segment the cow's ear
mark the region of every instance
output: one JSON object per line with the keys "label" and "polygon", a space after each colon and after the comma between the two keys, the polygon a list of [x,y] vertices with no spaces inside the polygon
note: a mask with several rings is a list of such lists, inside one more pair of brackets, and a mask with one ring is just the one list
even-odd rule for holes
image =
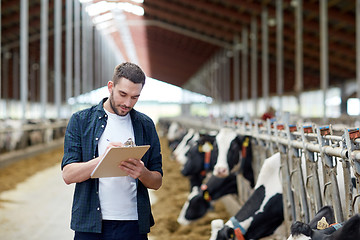
{"label": "cow's ear", "polygon": [[295,221],[291,226],[291,234],[292,236],[296,236],[302,234],[309,237],[311,236],[311,229],[309,225],[301,222],[299,221]]}
{"label": "cow's ear", "polygon": [[235,140],[237,143],[238,144],[241,146],[245,138],[244,136],[237,135],[235,139]]}
{"label": "cow's ear", "polygon": [[317,229],[318,222],[324,217],[325,217],[327,223],[329,224],[333,224],[335,221],[334,212],[332,207],[330,206],[324,206],[319,210],[315,216],[309,223],[311,229]]}

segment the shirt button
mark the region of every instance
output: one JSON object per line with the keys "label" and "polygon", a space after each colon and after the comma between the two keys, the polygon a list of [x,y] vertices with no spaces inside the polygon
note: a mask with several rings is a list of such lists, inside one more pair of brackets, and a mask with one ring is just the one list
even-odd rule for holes
{"label": "shirt button", "polygon": [[104,116],[107,117],[107,115]]}
{"label": "shirt button", "polygon": [[103,128],[104,128],[104,125],[100,126]]}
{"label": "shirt button", "polygon": [[95,158],[95,155],[93,155],[93,158]]}
{"label": "shirt button", "polygon": [[100,209],[98,206],[97,210],[99,211]]}
{"label": "shirt button", "polygon": [[98,118],[101,119],[101,117]]}
{"label": "shirt button", "polygon": [[95,140],[98,140],[98,138],[95,138]]}

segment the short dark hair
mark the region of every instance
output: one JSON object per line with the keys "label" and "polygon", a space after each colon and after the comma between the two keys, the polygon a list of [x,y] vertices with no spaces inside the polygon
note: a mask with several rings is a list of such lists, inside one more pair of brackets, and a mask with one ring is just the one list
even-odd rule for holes
{"label": "short dark hair", "polygon": [[133,63],[129,62],[125,62],[120,64],[115,67],[113,76],[112,80],[115,86],[118,83],[121,78],[125,78],[137,84],[140,83],[144,86],[146,77],[145,74],[139,66]]}

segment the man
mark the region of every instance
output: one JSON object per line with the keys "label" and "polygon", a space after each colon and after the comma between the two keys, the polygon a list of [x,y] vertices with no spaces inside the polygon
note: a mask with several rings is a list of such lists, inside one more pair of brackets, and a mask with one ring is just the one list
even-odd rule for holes
{"label": "man", "polygon": [[[72,211],[71,227],[75,232],[74,240],[111,239],[122,239],[141,240],[146,239],[151,227],[154,223],[147,188],[158,190],[162,184],[162,159],[159,139],[153,121],[147,116],[133,109],[139,97],[145,82],[145,73],[135,64],[127,62],[116,66],[112,80],[108,84],[109,98],[105,98],[96,106],[78,112],[72,115],[67,126],[64,143],[64,154],[61,167],[63,178],[66,184],[76,183]],[[150,149],[145,154],[142,159],[129,159],[120,164],[119,168],[126,172],[129,176],[120,177],[91,179],[90,175],[108,148],[116,146],[122,146],[130,138],[138,145],[150,145]]]}

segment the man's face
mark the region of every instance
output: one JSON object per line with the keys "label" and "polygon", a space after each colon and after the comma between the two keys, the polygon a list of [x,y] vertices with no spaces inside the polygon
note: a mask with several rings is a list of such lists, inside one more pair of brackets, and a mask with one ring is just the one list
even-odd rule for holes
{"label": "man's face", "polygon": [[134,106],[138,100],[139,97],[142,89],[142,84],[136,84],[127,79],[123,78],[122,77],[116,85],[111,81],[108,82],[108,89],[110,93],[110,98],[109,96],[111,110],[116,114],[120,116],[125,116]]}

